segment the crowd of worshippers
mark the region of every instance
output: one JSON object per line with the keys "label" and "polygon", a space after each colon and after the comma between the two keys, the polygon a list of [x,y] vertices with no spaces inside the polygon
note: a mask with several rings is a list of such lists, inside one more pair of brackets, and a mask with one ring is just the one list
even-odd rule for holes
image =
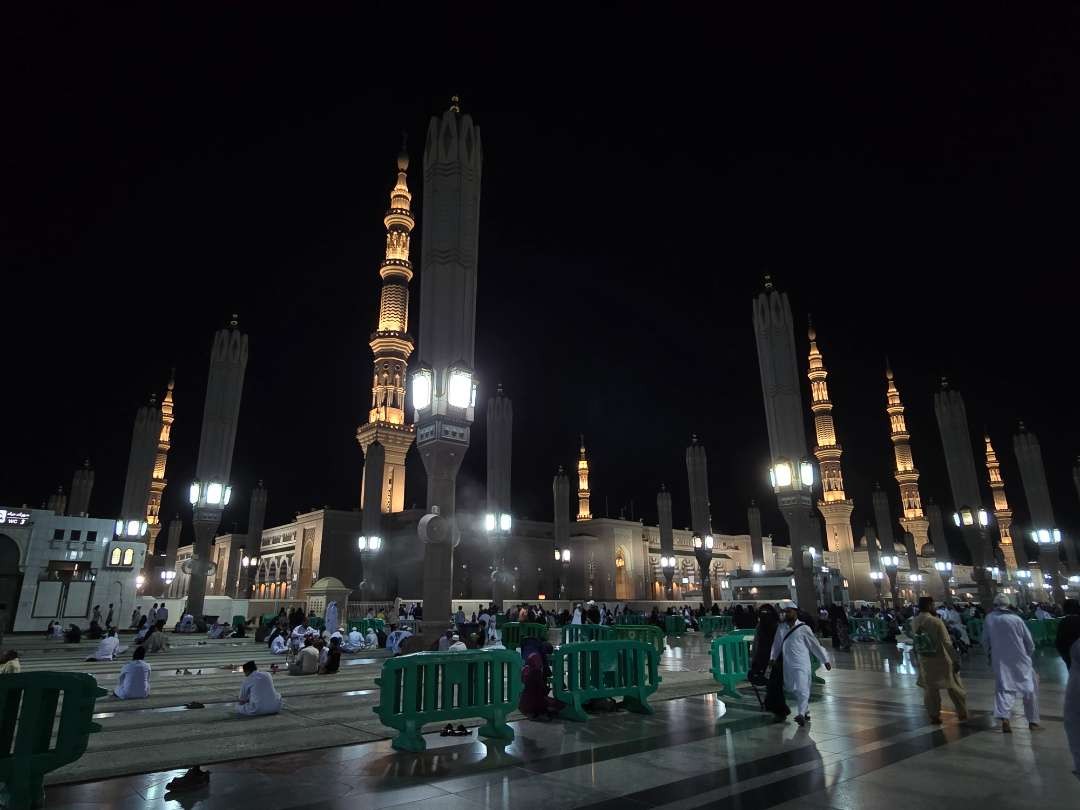
{"label": "crowd of worshippers", "polygon": [[324,622],[325,629],[316,629],[317,617],[314,613],[306,614],[302,608],[295,608],[287,613],[283,607],[263,639],[273,654],[285,656],[288,673],[292,675],[333,674],[339,671],[342,653],[354,653],[388,646],[388,638],[384,632],[370,625],[365,634],[356,626],[347,632],[344,626],[333,627],[337,622],[338,616],[335,604],[331,603]]}

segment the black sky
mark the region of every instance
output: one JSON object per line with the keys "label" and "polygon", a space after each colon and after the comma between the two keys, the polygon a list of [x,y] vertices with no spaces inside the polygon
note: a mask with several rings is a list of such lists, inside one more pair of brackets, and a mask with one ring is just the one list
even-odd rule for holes
{"label": "black sky", "polygon": [[[743,532],[748,499],[766,504],[766,437],[749,306],[767,270],[789,294],[800,325],[812,311],[828,368],[849,491],[864,522],[874,481],[881,481],[898,508],[884,405],[884,357],[890,355],[905,401],[924,493],[951,508],[931,396],[943,374],[965,395],[974,433],[988,428],[1002,458],[1010,498],[1021,521],[1027,508],[1011,451],[1011,435],[1019,418],[1040,436],[1060,525],[1080,531],[1070,467],[1080,445],[1076,411],[1075,189],[1078,183],[1080,20],[1065,4],[1001,8],[772,7],[759,17],[700,6],[521,6],[436,12],[419,3],[282,11],[239,3],[228,9],[102,11],[97,7],[6,19],[0,227],[5,375],[0,503],[38,505],[88,455],[98,472],[92,511],[108,516],[118,511],[134,410],[177,369],[176,416],[164,513],[184,512],[184,491],[193,474],[211,334],[235,311],[252,340],[233,475],[238,493],[265,479],[271,521],[323,504],[357,506],[362,459],[353,435],[370,398],[368,337],[376,316],[385,209],[402,130],[418,158],[428,118],[458,92],[483,136],[477,362],[484,399],[500,380],[515,403],[514,509],[521,516],[550,519],[552,472],[575,458],[577,433],[585,432],[593,469],[594,513],[655,518],[655,492],[662,481],[675,493],[676,525],[688,522],[683,448],[694,431],[708,446],[714,524],[723,531]],[[460,504],[482,497],[484,438],[479,428],[463,470]],[[410,454],[408,501],[424,502],[422,465]],[[423,206],[417,159],[410,177],[416,211]],[[222,524],[246,523],[246,495]],[[766,529],[784,534],[778,514],[766,511]],[[412,331],[421,302],[418,279],[413,286]]]}

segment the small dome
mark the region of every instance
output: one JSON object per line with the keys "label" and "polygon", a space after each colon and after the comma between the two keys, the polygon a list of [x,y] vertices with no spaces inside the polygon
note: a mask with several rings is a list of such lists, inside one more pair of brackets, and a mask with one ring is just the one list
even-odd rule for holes
{"label": "small dome", "polygon": [[339,579],[335,577],[324,577],[316,581],[312,587],[313,590],[330,589],[345,589],[344,583]]}
{"label": "small dome", "polygon": [[934,546],[932,542],[927,542],[924,546],[919,556],[926,557],[936,557],[936,551]]}

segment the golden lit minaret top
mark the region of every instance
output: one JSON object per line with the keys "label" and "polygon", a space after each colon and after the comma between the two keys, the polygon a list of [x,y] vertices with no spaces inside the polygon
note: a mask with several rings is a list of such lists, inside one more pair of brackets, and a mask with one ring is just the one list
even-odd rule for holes
{"label": "golden lit minaret top", "polygon": [[409,282],[414,278],[410,260],[410,241],[415,222],[411,209],[411,195],[407,185],[408,156],[403,147],[397,159],[397,180],[390,194],[390,207],[383,220],[387,231],[385,256],[379,268],[382,284],[377,328],[370,341],[374,362],[371,404],[367,423],[357,429],[357,439],[365,453],[373,441],[378,441],[385,449],[384,473],[380,503],[382,512],[397,512],[404,508],[404,460],[415,434],[414,427],[406,423],[405,406],[407,363],[414,346],[408,328]]}
{"label": "golden lit minaret top", "polygon": [[890,423],[890,437],[894,445],[895,467],[894,475],[899,487],[903,512],[900,522],[903,527],[913,535],[919,554],[929,538],[928,533],[929,523],[923,512],[918,484],[919,473],[914,464],[909,435],[904,415],[905,410],[897,387],[894,381],[893,372],[887,361],[886,365],[887,393],[887,412]]}
{"label": "golden lit minaret top", "polygon": [[1004,484],[998,460],[990,438],[988,434],[984,436],[985,442],[986,465],[994,502],[994,513],[1000,536],[1000,545],[1007,569],[1016,570],[1017,562],[1011,534],[1011,528],[1012,512],[1009,506],[1004,489]]}
{"label": "golden lit minaret top", "polygon": [[577,464],[579,483],[578,496],[579,504],[578,521],[590,520],[592,517],[590,509],[589,470],[583,435],[581,435],[579,457]]}
{"label": "golden lit minaret top", "polygon": [[823,496],[823,500],[827,503],[846,500],[844,489],[840,459],[842,454],[842,449],[837,439],[832,414],[833,405],[830,400],[826,381],[828,373],[825,367],[821,353],[816,343],[816,332],[811,324],[807,330],[810,343],[808,376],[811,388],[811,408],[813,413],[816,438],[814,453],[819,463]]}
{"label": "golden lit minaret top", "polygon": [[162,424],[151,482],[151,490],[147,510],[148,547],[154,548],[156,542],[156,538],[161,528],[159,518],[162,495],[167,483],[165,476],[168,452],[171,446],[171,430],[174,420],[174,408],[173,393],[175,382],[175,369],[172,368],[166,392],[161,404]]}

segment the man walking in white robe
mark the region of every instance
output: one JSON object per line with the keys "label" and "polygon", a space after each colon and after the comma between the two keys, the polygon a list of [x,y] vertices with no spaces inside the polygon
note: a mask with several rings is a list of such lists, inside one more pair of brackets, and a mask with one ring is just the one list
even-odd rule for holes
{"label": "man walking in white robe", "polygon": [[1038,730],[1040,721],[1038,705],[1038,685],[1031,658],[1035,645],[1023,618],[1009,610],[1009,600],[1005,594],[998,594],[994,599],[994,610],[985,620],[983,639],[994,671],[996,683],[994,715],[1001,720],[1002,733],[1011,733],[1010,718],[1014,700],[1018,693],[1022,698],[1025,716],[1031,729]]}
{"label": "man walking in white robe", "polygon": [[243,670],[246,676],[241,687],[237,708],[238,714],[245,716],[272,715],[280,711],[282,704],[281,696],[274,687],[272,677],[264,672],[258,671],[254,661],[248,661],[243,666]]}
{"label": "man walking in white robe", "polygon": [[811,690],[812,666],[811,656],[817,657],[827,670],[831,670],[831,661],[829,655],[817,639],[810,626],[800,621],[796,604],[789,599],[781,603],[784,619],[777,630],[770,653],[770,665],[775,666],[778,659],[782,659],[784,688],[795,695],[797,706],[796,722],[802,727],[809,720],[808,704]]}

